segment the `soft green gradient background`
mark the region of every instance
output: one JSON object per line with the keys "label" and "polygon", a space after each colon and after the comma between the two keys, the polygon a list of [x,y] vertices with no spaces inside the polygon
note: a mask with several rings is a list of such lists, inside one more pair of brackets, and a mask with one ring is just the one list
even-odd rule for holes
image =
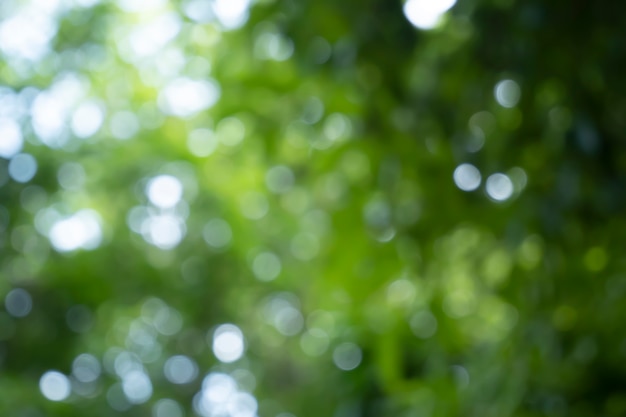
{"label": "soft green gradient background", "polygon": [[[228,31],[213,17],[196,23],[188,11],[205,3],[153,2],[154,10],[125,11],[114,1],[3,1],[0,7],[0,113],[19,122],[25,141],[22,151],[37,158],[37,174],[24,184],[8,176],[9,157],[0,160],[0,297],[19,287],[32,296],[32,310],[24,318],[0,310],[0,415],[9,417],[126,416],[166,417],[153,406],[162,398],[175,399],[188,417],[194,415],[193,399],[209,372],[232,373],[257,400],[259,417],[365,416],[458,417],[622,416],[626,414],[625,263],[625,156],[624,6],[580,1],[459,0],[435,29],[420,32],[405,19],[400,0],[256,1],[244,26]],[[61,403],[47,400],[39,389],[40,376],[52,369],[71,376],[73,359],[85,352],[106,363],[120,349],[141,354],[154,391],[145,403],[126,406],[115,371],[105,369],[88,395],[74,392]],[[184,238],[172,249],[159,249],[129,228],[128,217],[133,207],[150,206],[145,191],[151,177],[172,174],[183,183],[183,198],[176,212],[184,221]],[[48,208],[66,217],[83,209],[95,210],[101,219],[102,239],[96,249],[58,252],[36,225]],[[183,118],[162,113],[158,103],[169,82],[179,77],[216,82],[221,92],[216,104]],[[54,89],[64,77],[79,81],[78,99],[63,85],[57,96],[68,106],[51,116],[62,132],[57,142],[45,144],[33,127],[30,109],[37,94]],[[10,47],[31,32],[23,22],[9,27],[6,22],[30,7],[52,26],[48,51],[34,57],[23,57]],[[214,329],[222,323],[235,323],[244,334],[246,350],[242,360],[221,365],[210,348]],[[142,58],[130,43],[138,30],[165,13],[179,25],[169,39]],[[103,125],[89,138],[77,138],[71,128],[72,114],[84,100],[94,100],[104,113]],[[198,377],[188,384],[171,384],[163,374],[164,363],[171,355],[186,355],[198,364]],[[485,189],[486,178],[499,171],[513,179],[514,192],[505,202],[492,201]],[[452,174],[461,163],[472,163],[482,174],[481,188],[467,193],[456,186]],[[206,224],[216,217],[228,222],[233,238],[225,248],[212,248],[205,239]],[[259,280],[253,262],[261,252],[272,252],[280,261],[280,275],[271,281]],[[515,80],[521,91],[520,101],[510,109],[499,105],[493,88],[504,79]],[[354,370],[340,370],[333,359],[345,342],[358,345],[363,358]],[[188,145],[195,129],[212,130],[210,155],[197,156]],[[294,178],[276,187],[268,172],[276,166],[288,167]],[[168,33],[159,25],[139,40],[139,48]],[[175,331],[159,331],[159,310]]]}

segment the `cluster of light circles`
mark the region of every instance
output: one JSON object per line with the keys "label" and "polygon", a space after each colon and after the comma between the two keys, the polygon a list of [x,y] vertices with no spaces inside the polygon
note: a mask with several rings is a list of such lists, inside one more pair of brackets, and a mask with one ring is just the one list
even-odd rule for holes
{"label": "cluster of light circles", "polygon": [[[485,184],[485,190],[488,197],[495,202],[503,202],[508,200],[517,193],[521,192],[526,185],[527,179],[526,174],[523,169],[515,167],[508,173],[494,173],[487,178]],[[456,167],[453,173],[453,180],[458,188],[467,192],[473,191],[479,188],[483,179],[480,170],[475,166],[469,163],[462,163]],[[510,79],[505,79],[498,82],[493,89],[494,97],[499,105],[505,108],[514,108],[518,103],[521,96],[521,90],[518,83]],[[472,116],[469,124],[473,134],[478,135],[481,143],[470,151],[478,151],[483,146],[486,132],[495,129],[496,119],[490,112],[479,112]]]}
{"label": "cluster of light circles", "polygon": [[20,152],[23,146],[23,138],[20,125],[13,118],[2,118],[0,121],[0,136],[2,139],[0,142],[0,157],[7,159],[12,158]]}
{"label": "cluster of light circles", "polygon": [[[71,373],[66,375],[56,370],[47,371],[40,377],[39,388],[44,397],[51,401],[65,401],[73,395],[86,398],[93,398],[102,394],[102,378],[104,371],[118,379],[106,389],[104,394],[112,409],[122,412],[129,410],[134,405],[144,404],[152,399],[155,391],[153,379],[145,363],[157,362],[162,355],[147,357],[137,352],[137,346],[130,343],[129,350],[110,348],[105,354],[102,362],[92,354],[84,353],[77,355],[72,363]],[[254,375],[244,368],[236,368],[231,372],[211,371],[203,378],[201,390],[193,397],[193,408],[200,416],[215,417],[255,417],[258,409],[257,399],[251,393],[256,385]],[[164,335],[169,336],[176,334],[182,327],[180,320],[169,321],[174,310],[158,298],[150,298],[142,306],[140,319],[131,322],[128,338],[147,337],[155,344],[159,344],[153,336],[145,336],[146,325]],[[263,313],[266,320],[277,328],[279,332],[287,336],[297,335],[304,328],[304,320],[297,306],[299,302],[293,294],[282,293],[268,300]],[[233,364],[243,357],[246,347],[244,335],[238,326],[226,323],[218,326],[207,335],[207,340],[217,360],[224,364]],[[334,320],[329,313],[318,311],[309,316],[310,329],[302,335],[301,345],[309,356],[319,356],[327,350],[330,341],[326,332],[332,329]],[[173,354],[162,363],[162,374],[168,382],[177,385],[191,384],[198,379],[199,367],[195,360],[184,354]],[[352,342],[342,342],[332,350],[332,360],[336,367],[343,371],[351,371],[361,364],[363,357],[360,347]],[[153,414],[162,417],[183,416],[183,407],[174,400],[163,398],[153,402]],[[17,288],[6,303],[17,317],[25,315],[23,304],[33,305],[30,296],[26,297]],[[26,298],[19,302],[14,299]]]}
{"label": "cluster of light circles", "polygon": [[[219,372],[210,372],[203,380],[201,389],[193,399],[194,410],[200,415],[206,417],[256,417],[258,406],[256,398],[241,386],[241,382],[233,376],[238,376],[242,380],[249,380],[254,377],[244,369],[239,369],[230,374]],[[221,362],[227,364],[233,363],[241,359],[245,352],[245,339],[242,331],[235,324],[222,324],[213,331],[209,342],[216,358]],[[253,388],[254,383],[249,388]]]}
{"label": "cluster of light circles", "polygon": [[[161,359],[163,347],[157,336],[172,337],[182,329],[182,318],[177,311],[158,298],[148,298],[141,307],[141,316],[130,323],[126,340],[127,349],[112,346],[104,355],[102,362],[92,354],[82,353],[75,357],[70,374],[66,375],[56,370],[47,371],[40,378],[40,392],[50,401],[63,401],[74,395],[85,398],[93,398],[102,394],[102,376],[104,372],[117,379],[104,393],[110,406],[116,411],[126,411],[134,405],[146,403],[154,396],[153,380],[146,364],[153,364]],[[234,361],[243,355],[243,335],[235,325],[221,325],[215,332],[214,348],[216,356],[222,362]],[[163,362],[162,374],[168,382],[178,385],[188,384],[196,380],[199,370],[197,363],[187,355],[173,354]],[[5,302],[6,309],[18,318],[28,314],[32,306],[32,300],[25,290],[15,289],[7,295]],[[158,401],[153,408],[164,409],[175,408],[169,403],[165,404]]]}
{"label": "cluster of light circles", "polygon": [[245,344],[243,334],[239,328],[232,324],[222,324],[214,331],[212,341],[212,349],[214,354],[218,360],[224,363],[229,363],[237,361],[243,356],[245,349]]}
{"label": "cluster of light circles", "polygon": [[40,379],[39,384],[40,390],[46,398],[52,401],[61,401],[66,399],[71,394],[71,387],[69,379],[63,374],[57,371],[51,370],[44,373]]}
{"label": "cluster of light circles", "polygon": [[182,208],[184,190],[182,182],[175,175],[156,175],[146,183],[145,192],[151,205],[134,207],[128,212],[127,223],[132,231],[142,235],[147,242],[163,250],[173,249],[180,243],[186,234],[185,213],[186,204]]}
{"label": "cluster of light circles", "polygon": [[118,411],[123,411],[130,408],[132,405],[145,403],[152,397],[153,391],[153,386],[152,381],[146,369],[141,360],[136,354],[122,350],[114,359],[113,364],[113,371],[120,380],[109,388],[107,392],[107,398],[111,406]]}
{"label": "cluster of light circles", "polygon": [[97,358],[89,354],[80,354],[74,360],[72,364],[72,372],[69,377],[58,371],[52,370],[45,372],[41,377],[39,383],[40,390],[44,397],[51,401],[64,401],[71,395],[73,390],[77,394],[84,397],[92,397],[97,394],[97,381],[100,377],[102,368],[100,363]]}
{"label": "cluster of light circles", "polygon": [[[51,147],[61,147],[67,142],[69,132],[81,139],[89,138],[100,130],[106,118],[106,107],[101,101],[85,96],[89,86],[80,77],[70,74],[57,79],[49,89],[41,92],[33,91],[30,110],[34,132],[41,142]],[[158,313],[145,325],[131,326],[127,343],[129,351],[117,352],[111,366],[121,381],[106,392],[109,402],[122,412],[130,404],[145,404],[153,395],[152,381],[142,362],[151,359],[131,350],[156,345],[156,334],[173,335],[181,329],[180,316],[170,309],[157,307]],[[178,208],[183,199],[184,187],[180,179],[172,175],[158,175],[148,181],[145,191],[150,205],[133,208],[128,217],[129,226],[148,242],[161,249],[172,249],[180,243],[186,234],[185,217]],[[0,24],[0,48],[5,55],[33,61],[45,56],[56,33],[55,11],[39,14],[33,9],[25,9]],[[99,247],[102,239],[101,217],[94,210],[82,210],[64,217],[52,208],[38,214],[40,226],[56,250],[63,252]],[[241,388],[234,376],[213,371],[204,378],[201,390],[194,399],[194,409],[202,416],[255,417],[258,408],[256,398]],[[157,105],[164,113],[187,119],[215,105],[221,96],[220,85],[210,79],[199,80],[186,76],[176,76],[167,80],[157,99]],[[74,389],[80,395],[92,395],[89,386],[101,376],[102,368],[98,359],[88,354],[81,354],[74,360],[70,377],[54,370],[43,373],[39,383],[41,393],[51,401],[66,400]],[[174,12],[164,12],[153,20],[131,31],[127,40],[130,50],[141,58],[157,53],[181,33],[181,18]],[[9,174],[14,181],[26,183],[37,173],[37,161],[31,154],[21,153],[24,141],[19,119],[2,115],[0,119],[0,156],[9,160]],[[226,30],[241,27],[248,18],[250,0],[190,0],[183,5],[185,14],[194,21],[204,23],[215,20]],[[204,157],[213,153],[219,143],[234,147],[243,141],[245,129],[238,118],[226,118],[218,125],[216,133],[202,127],[189,134],[188,146],[193,156]],[[277,297],[268,302],[264,313],[266,321],[284,336],[300,335],[304,328],[304,320],[298,302],[289,297]],[[210,344],[215,357],[224,364],[236,363],[245,354],[246,344],[242,330],[232,324],[223,324],[213,331]],[[432,29],[440,23],[444,14],[455,4],[455,0],[408,0],[403,8],[407,19],[419,29]],[[264,32],[255,41],[255,53],[259,59],[286,60],[293,54],[293,43],[287,38],[275,32]],[[172,355],[165,362],[162,370],[167,380],[174,384],[188,384],[199,376],[198,364],[186,355]],[[256,279],[270,282],[280,276],[283,267],[280,256],[266,249],[252,256],[249,263]],[[347,116],[335,112],[324,119],[323,130],[326,141],[315,144],[320,150],[348,137],[353,127]],[[213,217],[205,226],[202,234],[207,244],[214,249],[226,248],[232,242],[233,232],[227,220]],[[484,181],[487,194],[494,201],[507,201],[517,190],[513,175],[495,172]],[[349,371],[358,367],[363,359],[362,350],[355,343],[345,342],[332,349],[332,361],[340,370]],[[286,194],[294,188],[294,173],[284,165],[269,169],[265,178],[267,189],[274,194]],[[312,327],[301,335],[301,346],[306,355],[319,356],[330,347],[330,335],[322,328]],[[139,125],[132,111],[119,111],[111,115],[110,131],[115,138],[128,139],[138,131]],[[318,254],[320,243],[315,234],[302,232],[293,238],[290,248],[295,257],[308,262]],[[454,182],[462,191],[473,191],[481,186],[483,179],[480,170],[467,162],[456,167],[453,176]],[[25,317],[32,310],[32,299],[26,290],[14,289],[5,298],[6,311],[14,317]],[[248,219],[261,219],[270,210],[267,198],[260,193],[251,193],[242,197],[242,211]],[[513,108],[520,99],[519,85],[511,80],[504,80],[496,85],[494,92],[498,104],[506,108]],[[430,338],[437,330],[437,321],[430,312],[423,311],[410,318],[412,331],[420,338]],[[126,12],[135,13],[168,8],[166,0],[117,0],[118,6]],[[369,225],[384,227],[388,226],[389,208],[385,202],[373,202],[364,214]],[[176,417],[184,415],[182,408],[174,400],[160,399],[153,408],[155,417]],[[324,108],[313,101],[302,121],[308,125],[322,120]],[[80,7],[92,7],[100,0],[74,0]],[[60,181],[65,190],[73,187],[70,180],[65,185]],[[13,36],[20,31],[24,36]]]}
{"label": "cluster of light circles", "polygon": [[99,247],[102,241],[103,236],[102,229],[102,220],[99,214],[95,210],[89,209],[80,210],[73,214],[69,215],[60,214],[58,207],[52,206],[38,211],[35,217],[35,226],[39,233],[48,237],[54,249],[60,252],[72,252],[80,249],[87,250],[93,250]]}
{"label": "cluster of light circles", "polygon": [[[56,35],[58,30],[57,16],[62,12],[61,2],[31,2],[23,4],[12,15],[7,17],[0,25],[0,49],[4,55],[16,60],[21,59],[32,62],[37,62],[46,56],[50,51],[50,44]],[[20,36],[15,36],[15,33],[20,33]]]}
{"label": "cluster of light circles", "polygon": [[[485,190],[488,197],[495,202],[504,202],[508,200],[517,193],[521,192],[526,185],[526,175],[523,169],[515,167],[508,174],[502,173],[495,173],[489,176],[485,183]],[[456,168],[453,174],[453,179],[457,187],[462,190],[468,192],[473,191],[479,188],[482,182],[482,176],[479,170],[474,165],[467,163],[463,163]]]}
{"label": "cluster of light circles", "polygon": [[237,381],[230,375],[218,372],[211,372],[204,378],[201,391],[193,398],[193,405],[194,409],[200,416],[207,417],[255,417],[258,409],[258,404],[256,398],[250,393],[240,390]]}
{"label": "cluster of light circles", "polygon": [[242,26],[247,22],[249,15],[249,9],[251,5],[250,0],[216,0],[209,2],[201,0],[192,0],[185,3],[183,7],[185,15],[191,19],[199,23],[208,23],[216,20],[224,30],[233,30]]}

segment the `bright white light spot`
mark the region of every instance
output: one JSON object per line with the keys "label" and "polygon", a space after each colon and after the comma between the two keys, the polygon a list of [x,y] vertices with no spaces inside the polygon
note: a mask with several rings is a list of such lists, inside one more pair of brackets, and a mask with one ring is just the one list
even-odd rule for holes
{"label": "bright white light spot", "polygon": [[235,117],[227,117],[219,121],[216,127],[216,135],[221,143],[227,146],[235,146],[242,142],[245,136],[245,126],[239,118]]}
{"label": "bright white light spot", "polygon": [[211,247],[218,248],[222,248],[226,246],[231,242],[232,238],[232,231],[228,223],[221,219],[217,218],[209,221],[205,226],[203,230],[203,235],[204,239]]}
{"label": "bright white light spot", "polygon": [[185,231],[183,222],[176,216],[168,214],[153,216],[147,219],[142,226],[142,234],[147,241],[162,249],[171,249],[178,245],[184,236]]}
{"label": "bright white light spot", "polygon": [[507,175],[500,173],[495,173],[488,178],[486,182],[486,189],[487,193],[493,200],[500,201],[504,201],[511,197],[513,193],[514,189],[513,184],[511,180]]}
{"label": "bright white light spot", "polygon": [[30,295],[27,291],[23,289],[18,288],[10,291],[6,296],[4,302],[5,308],[10,315],[20,318],[28,315],[32,309],[32,299]]}
{"label": "bright white light spot", "polygon": [[256,399],[250,394],[239,390],[237,382],[233,376],[238,375],[244,379],[254,378],[250,373],[244,370],[236,370],[232,376],[222,373],[211,373],[206,376],[202,384],[202,391],[195,396],[193,402],[194,409],[200,416],[207,417],[227,416],[232,417],[255,417],[257,412],[258,406]]}
{"label": "bright white light spot", "polygon": [[244,341],[243,334],[237,326],[230,324],[225,324],[218,327],[215,331],[213,337],[212,350],[219,361],[226,363],[231,363],[241,358],[244,352]]}
{"label": "bright white light spot", "polygon": [[254,259],[252,263],[252,269],[256,278],[262,281],[272,281],[278,277],[282,268],[281,262],[277,255],[271,252],[260,252]]}
{"label": "bright white light spot", "polygon": [[177,355],[169,358],[164,365],[164,374],[169,381],[175,384],[185,384],[194,380],[198,373],[198,368],[195,362],[186,356],[182,355]]}
{"label": "bright white light spot", "polygon": [[73,113],[71,121],[71,128],[74,135],[80,138],[87,138],[94,135],[101,128],[104,118],[104,112],[101,106],[97,103],[93,101],[88,101],[81,104]]}
{"label": "bright white light spot", "polygon": [[215,81],[208,79],[197,81],[188,78],[182,77],[176,79],[168,84],[159,95],[158,104],[162,111],[169,114],[181,117],[190,117],[201,111],[205,110],[216,104],[220,97],[221,93],[220,87]]}
{"label": "bright white light spot", "polygon": [[29,181],[33,178],[37,171],[37,163],[34,157],[30,154],[22,153],[14,156],[9,163],[8,170],[10,177],[17,182],[24,183]]}
{"label": "bright white light spot", "polygon": [[209,373],[204,379],[202,385],[204,399],[211,405],[214,405],[227,402],[228,399],[237,392],[237,382],[229,375],[221,373]]}
{"label": "bright white light spot", "polygon": [[49,239],[55,249],[60,252],[67,252],[82,249],[91,250],[95,249],[100,245],[102,238],[101,219],[98,213],[90,209],[86,209],[80,211],[68,218],[62,219],[54,223],[49,233]]}
{"label": "bright white light spot", "polygon": [[70,395],[71,389],[69,379],[64,375],[56,371],[48,371],[42,375],[39,382],[39,386],[42,393],[48,400],[55,401],[61,401],[66,399]]}
{"label": "bright white light spot", "polygon": [[170,399],[161,399],[155,403],[152,409],[152,417],[183,417],[184,413],[183,409],[177,401]]}
{"label": "bright white light spot", "polygon": [[279,194],[285,193],[291,189],[295,182],[295,178],[292,170],[285,166],[279,165],[269,169],[265,177],[265,181],[268,188],[271,192]]}
{"label": "bright white light spot", "polygon": [[403,9],[405,16],[411,24],[420,29],[425,30],[432,29],[438,25],[444,13],[454,6],[457,0],[408,0],[404,5]]}
{"label": "bright white light spot", "polygon": [[352,370],[359,366],[361,362],[362,358],[362,353],[360,348],[356,344],[347,342],[349,343],[343,343],[336,347],[333,352],[333,360],[336,366],[340,369],[346,371]]}
{"label": "bright white light spot", "polygon": [[33,61],[37,61],[44,57],[50,50],[49,44],[56,34],[57,28],[53,15],[39,10],[35,7],[25,9],[3,21],[0,25],[0,48],[4,54]]}
{"label": "bright white light spot", "polygon": [[129,139],[136,135],[140,128],[140,124],[136,115],[129,111],[120,111],[112,115],[109,126],[111,134],[118,139],[124,140]]}
{"label": "bright white light spot", "polygon": [[471,191],[477,189],[480,185],[482,178],[479,170],[475,166],[465,163],[458,166],[455,170],[453,176],[454,181],[458,188],[464,191]]}
{"label": "bright white light spot", "polygon": [[79,381],[85,383],[89,383],[94,381],[100,376],[101,372],[101,367],[100,363],[97,358],[92,355],[88,354],[81,354],[74,359],[72,366],[72,373],[75,378]]}
{"label": "bright white light spot", "polygon": [[213,4],[213,12],[222,25],[226,29],[236,29],[242,26],[246,23],[249,14],[248,10],[250,5],[250,0],[215,0]]}
{"label": "bright white light spot", "polygon": [[176,177],[169,175],[160,175],[154,178],[147,184],[146,193],[150,201],[156,206],[163,209],[174,207],[181,200],[183,193],[183,187],[181,181]]}
{"label": "bright white light spot", "polygon": [[123,10],[127,12],[135,13],[140,12],[146,12],[158,10],[167,4],[167,0],[117,0],[116,2],[119,7]]}
{"label": "bright white light spot", "polygon": [[38,94],[32,105],[31,112],[33,129],[42,142],[51,147],[57,147],[63,144],[64,140],[63,135],[65,131],[65,120],[66,116],[65,109],[62,102],[49,92],[43,92]]}
{"label": "bright white light spot", "polygon": [[40,11],[52,14],[54,16],[56,13],[64,11],[66,5],[63,0],[31,0],[30,5],[38,8]]}
{"label": "bright white light spot", "polygon": [[214,18],[213,10],[211,6],[211,3],[205,0],[191,0],[183,4],[183,10],[185,15],[191,19],[199,23],[207,23],[213,20]]}
{"label": "bright white light spot", "polygon": [[145,57],[153,55],[159,52],[173,39],[177,36],[180,31],[182,25],[178,14],[172,13],[167,13],[159,16],[153,20],[136,28],[129,36],[129,43],[132,50],[136,57]]}
{"label": "bright white light spot", "polygon": [[80,102],[89,86],[88,81],[74,74],[67,74],[59,77],[49,89],[38,94],[32,104],[31,109],[31,119],[34,132],[45,145],[54,148],[58,148],[64,145],[68,139],[68,133],[66,125],[67,119],[72,109]]}
{"label": "bright white light spot", "polygon": [[74,162],[69,162],[62,165],[58,171],[57,176],[59,183],[64,189],[71,190],[79,190],[83,186],[85,179],[85,172],[81,164]]}
{"label": "bright white light spot", "polygon": [[28,102],[31,98],[30,95],[37,91],[32,87],[24,88],[18,96],[11,88],[5,87],[0,87],[0,118],[4,119],[19,120],[28,114]]}
{"label": "bright white light spot", "polygon": [[124,375],[122,382],[122,389],[128,400],[133,404],[142,404],[149,400],[152,394],[152,386],[150,378],[142,371],[134,370]]}
{"label": "bright white light spot", "polygon": [[0,120],[0,157],[9,159],[21,151],[23,144],[23,136],[19,124],[11,119],[4,118]]}
{"label": "bright white light spot", "polygon": [[218,145],[218,140],[215,134],[211,130],[202,128],[193,130],[189,135],[187,142],[188,149],[194,156],[201,157],[205,157],[211,155],[216,149]]}
{"label": "bright white light spot", "polygon": [[494,89],[494,95],[498,103],[502,106],[506,108],[511,108],[515,106],[519,101],[521,95],[521,91],[519,85],[513,80],[508,79],[498,82]]}
{"label": "bright white light spot", "polygon": [[94,6],[100,3],[101,0],[74,0],[75,3],[80,6],[85,8],[89,8]]}

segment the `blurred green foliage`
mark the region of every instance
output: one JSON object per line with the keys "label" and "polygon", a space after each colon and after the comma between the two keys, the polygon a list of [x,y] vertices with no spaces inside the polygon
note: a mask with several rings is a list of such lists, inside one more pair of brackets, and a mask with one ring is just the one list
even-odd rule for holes
{"label": "blurred green foliage", "polygon": [[[171,2],[164,0],[4,0],[0,6],[0,297],[0,415],[12,417],[66,416],[241,417],[373,416],[448,417],[626,416],[625,262],[620,254],[625,243],[625,143],[624,6],[577,0],[544,2],[533,0],[388,1],[202,0]],[[442,6],[431,24],[424,20],[430,4]]]}

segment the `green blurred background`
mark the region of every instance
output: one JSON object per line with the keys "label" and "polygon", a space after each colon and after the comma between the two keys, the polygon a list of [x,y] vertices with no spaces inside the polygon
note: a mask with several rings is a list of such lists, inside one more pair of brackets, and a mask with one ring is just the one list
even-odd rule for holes
{"label": "green blurred background", "polygon": [[203,417],[453,417],[626,416],[626,257],[625,177],[626,152],[625,6],[618,2],[511,0],[196,0],[3,0],[0,4],[0,336],[0,415],[10,417],[98,416]]}

